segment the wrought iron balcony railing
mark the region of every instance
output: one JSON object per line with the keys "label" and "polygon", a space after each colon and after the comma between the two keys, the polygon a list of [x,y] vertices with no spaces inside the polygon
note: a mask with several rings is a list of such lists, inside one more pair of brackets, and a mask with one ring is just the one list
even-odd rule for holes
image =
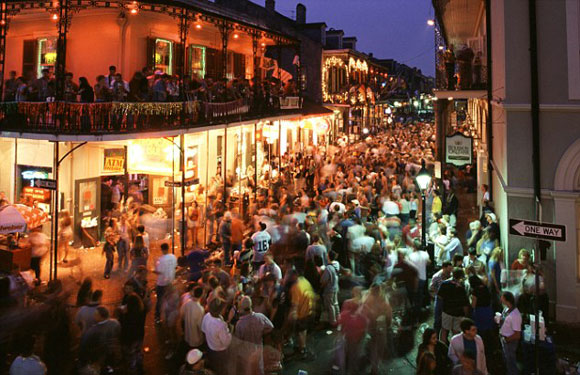
{"label": "wrought iron balcony railing", "polygon": [[144,103],[116,102],[77,103],[69,102],[0,102],[0,131],[79,135],[97,135],[101,134],[158,131],[192,127],[272,116],[278,113],[283,114],[284,110],[301,108],[300,101],[294,101],[288,107],[288,98],[280,99],[281,107],[275,99],[274,104],[253,102],[243,99],[222,103],[215,103],[195,101],[177,102],[148,102]]}

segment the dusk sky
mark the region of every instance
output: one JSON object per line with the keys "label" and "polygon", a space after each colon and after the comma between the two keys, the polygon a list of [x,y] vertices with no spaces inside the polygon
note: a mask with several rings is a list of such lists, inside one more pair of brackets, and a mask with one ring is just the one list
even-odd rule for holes
{"label": "dusk sky", "polygon": [[[434,40],[433,27],[427,26],[427,20],[434,17],[430,0],[276,0],[276,10],[289,17],[294,18],[296,6],[301,1],[307,8],[307,22],[325,21],[329,28],[343,29],[346,36],[356,36],[358,39],[357,50],[367,53],[372,52],[377,58],[393,58],[410,66],[415,66],[421,69],[426,75],[434,75]],[[251,0],[258,4],[264,6],[265,0]]]}

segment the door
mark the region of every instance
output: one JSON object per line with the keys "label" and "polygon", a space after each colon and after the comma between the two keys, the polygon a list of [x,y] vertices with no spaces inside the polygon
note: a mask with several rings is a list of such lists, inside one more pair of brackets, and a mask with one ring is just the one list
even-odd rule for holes
{"label": "door", "polygon": [[80,244],[84,247],[94,247],[100,236],[100,177],[95,178],[76,180],[75,183],[74,228],[75,238],[74,236],[75,244]]}

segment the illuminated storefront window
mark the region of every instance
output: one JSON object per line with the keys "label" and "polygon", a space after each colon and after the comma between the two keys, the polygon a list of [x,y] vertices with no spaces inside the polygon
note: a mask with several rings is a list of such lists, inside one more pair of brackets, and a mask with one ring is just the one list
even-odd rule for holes
{"label": "illuminated storefront window", "polygon": [[173,42],[169,41],[169,40],[157,38],[155,41],[155,51],[154,55],[155,61],[155,70],[159,70],[170,75],[172,74],[173,54]]}
{"label": "illuminated storefront window", "polygon": [[56,54],[57,46],[57,37],[48,37],[46,38],[42,38],[38,40],[37,49],[38,56],[37,57],[38,64],[37,65],[37,76],[40,76],[43,69],[48,69],[54,72],[54,67],[56,62],[57,52]]}

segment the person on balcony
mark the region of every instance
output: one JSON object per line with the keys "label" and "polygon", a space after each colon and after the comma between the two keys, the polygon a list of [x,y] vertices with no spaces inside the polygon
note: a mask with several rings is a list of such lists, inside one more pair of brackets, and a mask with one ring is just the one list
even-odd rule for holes
{"label": "person on balcony", "polygon": [[128,96],[130,89],[128,82],[124,81],[121,73],[117,73],[113,82],[112,88],[113,96],[113,100],[121,102],[127,101]]}
{"label": "person on balcony", "polygon": [[447,79],[447,90],[455,90],[455,59],[454,48],[452,44],[450,44],[448,49],[444,52],[443,56],[445,64],[445,68]]}
{"label": "person on balcony", "polygon": [[79,86],[73,81],[73,73],[69,72],[68,71],[65,75],[64,89],[65,101],[72,102],[76,102],[78,90],[79,90]]}
{"label": "person on balcony", "polygon": [[29,88],[23,76],[17,78],[17,88],[15,97],[15,101],[19,102],[23,102],[28,100]]}
{"label": "person on balcony", "polygon": [[4,102],[5,101],[15,101],[16,94],[18,86],[17,78],[16,75],[16,71],[10,71],[9,76],[9,77],[5,82]]}
{"label": "person on balcony", "polygon": [[142,72],[137,71],[129,83],[129,90],[130,88],[128,99],[131,102],[143,102],[147,101],[148,97],[148,86],[146,77],[145,79],[145,85],[143,85],[143,80],[144,76]]}
{"label": "person on balcony", "polygon": [[109,65],[109,74],[106,76],[104,76],[106,85],[109,89],[112,89],[113,88],[113,84],[115,80],[116,76],[116,66],[111,65],[110,67]]}
{"label": "person on balcony", "polygon": [[33,101],[45,102],[48,98],[54,96],[54,93],[51,89],[52,85],[50,84],[52,80],[50,70],[46,68],[42,69],[42,73],[41,77],[33,81],[30,87],[29,93],[30,93],[29,99]]}
{"label": "person on balcony", "polygon": [[156,102],[163,102],[167,101],[167,97],[168,95],[167,90],[167,86],[169,78],[168,74],[161,74],[163,75],[158,75],[152,87],[153,93],[152,99]]}
{"label": "person on balcony", "polygon": [[107,102],[111,101],[112,95],[112,91],[109,87],[107,83],[106,78],[104,75],[99,75],[97,78],[97,83],[94,87],[94,91],[96,98],[96,102]]}
{"label": "person on balcony", "polygon": [[94,102],[95,98],[94,97],[94,91],[90,84],[89,85],[88,81],[86,77],[80,77],[79,80],[78,93],[80,97],[80,102],[83,103],[90,103]]}

